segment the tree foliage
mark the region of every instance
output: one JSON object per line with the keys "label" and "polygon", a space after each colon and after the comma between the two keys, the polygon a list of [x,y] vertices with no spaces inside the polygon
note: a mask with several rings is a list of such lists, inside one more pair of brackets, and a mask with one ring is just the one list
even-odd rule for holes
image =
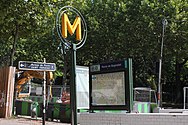
{"label": "tree foliage", "polygon": [[77,50],[77,64],[82,65],[87,65],[115,60],[121,60],[129,57],[133,58],[134,79],[135,85],[144,86],[151,86],[156,89],[156,87],[158,76],[157,72],[158,68],[157,66],[161,51],[162,23],[162,19],[167,19],[168,23],[165,29],[162,72],[162,81],[166,81],[166,84],[172,84],[178,87],[177,94],[182,88],[180,87],[187,85],[188,77],[188,22],[188,4],[187,0],[68,0],[52,0],[48,1],[44,0],[13,0],[9,1],[1,0],[0,15],[0,64],[1,66],[8,65],[12,65],[17,66],[18,60],[43,61],[44,57],[49,62],[55,62],[60,67],[64,66],[65,59],[63,59],[62,54],[59,49],[59,41],[54,30],[57,11],[63,6],[68,5],[75,7],[84,15],[88,28],[88,37],[86,43],[81,49]]}

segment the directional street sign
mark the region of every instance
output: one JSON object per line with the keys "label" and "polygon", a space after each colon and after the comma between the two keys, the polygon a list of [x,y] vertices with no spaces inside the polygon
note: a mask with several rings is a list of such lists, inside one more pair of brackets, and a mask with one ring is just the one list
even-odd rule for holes
{"label": "directional street sign", "polygon": [[22,61],[19,61],[18,69],[19,68],[21,70],[27,70],[42,71],[55,71],[56,69],[56,64],[55,63],[51,63],[37,62]]}

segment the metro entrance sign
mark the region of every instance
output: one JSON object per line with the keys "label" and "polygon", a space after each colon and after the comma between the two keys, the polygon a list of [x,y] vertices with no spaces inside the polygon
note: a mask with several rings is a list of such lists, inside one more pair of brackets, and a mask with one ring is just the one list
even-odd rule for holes
{"label": "metro entrance sign", "polygon": [[37,62],[23,61],[19,61],[18,69],[19,68],[21,70],[27,70],[42,71],[55,71],[56,69],[56,64],[55,63],[51,63]]}

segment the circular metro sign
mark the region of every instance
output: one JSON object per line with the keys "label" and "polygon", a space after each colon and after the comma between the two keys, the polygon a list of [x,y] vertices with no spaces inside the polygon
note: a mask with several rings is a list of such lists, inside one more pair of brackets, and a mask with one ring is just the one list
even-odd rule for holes
{"label": "circular metro sign", "polygon": [[[76,44],[76,48],[78,49],[82,47],[84,44],[86,40],[87,36],[87,28],[86,23],[81,13],[76,9],[70,6],[63,6],[58,12],[56,19],[56,26],[58,35],[61,41],[66,45],[70,47],[70,44]],[[74,18],[74,22],[73,20]]]}

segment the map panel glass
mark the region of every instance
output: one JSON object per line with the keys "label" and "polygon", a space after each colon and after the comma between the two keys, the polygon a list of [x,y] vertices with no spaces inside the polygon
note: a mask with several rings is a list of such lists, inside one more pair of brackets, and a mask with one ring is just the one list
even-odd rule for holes
{"label": "map panel glass", "polygon": [[115,73],[98,74],[92,75],[92,105],[125,105],[125,79],[124,72],[113,72]]}

